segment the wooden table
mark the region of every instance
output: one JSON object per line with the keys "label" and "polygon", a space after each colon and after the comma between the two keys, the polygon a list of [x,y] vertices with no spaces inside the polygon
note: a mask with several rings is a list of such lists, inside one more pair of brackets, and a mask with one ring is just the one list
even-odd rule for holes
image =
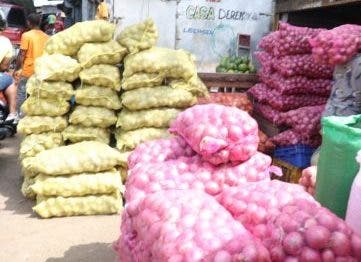
{"label": "wooden table", "polygon": [[213,88],[217,88],[224,89],[225,92],[229,90],[239,92],[244,92],[254,85],[258,82],[258,76],[255,74],[242,74],[222,73],[199,73],[198,75],[209,89]]}

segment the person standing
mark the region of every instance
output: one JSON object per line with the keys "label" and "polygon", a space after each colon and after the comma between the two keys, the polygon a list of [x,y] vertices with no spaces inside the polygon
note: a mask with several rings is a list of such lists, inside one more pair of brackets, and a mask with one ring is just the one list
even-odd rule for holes
{"label": "person standing", "polygon": [[47,23],[45,27],[45,33],[50,36],[54,35],[56,32],[55,26],[56,20],[56,16],[51,14],[47,18]]}
{"label": "person standing", "polygon": [[2,34],[6,27],[6,21],[0,15],[0,75],[0,92],[3,92],[7,100],[9,107],[9,113],[4,122],[14,122],[18,119],[16,111],[16,86],[14,83],[12,76],[5,72],[9,69],[10,63],[13,57],[13,48],[11,42],[7,37]]}
{"label": "person standing", "polygon": [[64,22],[65,14],[62,12],[57,12],[56,17],[56,21],[54,26],[55,28],[56,33],[64,30]]}
{"label": "person standing", "polygon": [[20,108],[26,98],[26,85],[28,78],[34,74],[34,66],[36,58],[40,57],[43,53],[46,41],[50,37],[40,30],[41,18],[40,14],[33,13],[28,16],[27,22],[30,30],[22,35],[21,39],[20,52],[18,57],[16,69],[21,69],[21,76],[17,90],[17,100],[16,104],[17,112],[20,113]]}
{"label": "person standing", "polygon": [[98,5],[96,14],[95,19],[100,20],[106,20],[106,22],[109,18],[109,15],[107,3],[103,0],[100,0]]}

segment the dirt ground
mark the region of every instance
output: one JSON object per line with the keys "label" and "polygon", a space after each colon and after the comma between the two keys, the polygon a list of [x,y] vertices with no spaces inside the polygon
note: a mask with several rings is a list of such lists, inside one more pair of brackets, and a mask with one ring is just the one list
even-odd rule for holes
{"label": "dirt ground", "polygon": [[117,260],[116,255],[112,249],[111,244],[116,239],[119,234],[120,215],[106,216],[96,216],[42,219],[38,218],[32,211],[33,201],[27,200],[23,197],[20,191],[22,181],[18,161],[18,149],[20,140],[19,137],[13,137],[0,142],[0,261],[15,262],[21,262],[25,261],[36,262],[54,262],[58,261],[71,262],[80,262],[84,261],[91,262],[112,262]]}

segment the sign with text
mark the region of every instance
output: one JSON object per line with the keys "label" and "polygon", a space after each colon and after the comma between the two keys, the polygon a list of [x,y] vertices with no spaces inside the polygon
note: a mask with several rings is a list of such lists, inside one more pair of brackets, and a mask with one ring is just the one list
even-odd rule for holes
{"label": "sign with text", "polygon": [[177,32],[178,36],[176,46],[178,48],[183,48],[188,50],[196,55],[198,64],[199,70],[205,72],[214,72],[215,68],[222,57],[227,56],[236,55],[238,46],[237,43],[239,34],[247,35],[251,35],[251,50],[256,49],[256,44],[262,36],[269,32],[270,28],[272,8],[272,0],[253,1],[243,0],[182,0],[178,5]]}

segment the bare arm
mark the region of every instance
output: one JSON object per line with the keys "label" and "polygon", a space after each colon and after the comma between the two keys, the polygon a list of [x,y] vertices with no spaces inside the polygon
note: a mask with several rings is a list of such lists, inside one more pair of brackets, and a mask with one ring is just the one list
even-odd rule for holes
{"label": "bare arm", "polygon": [[0,66],[0,71],[2,72],[8,70],[10,65],[11,59],[11,58],[6,57],[1,61]]}
{"label": "bare arm", "polygon": [[26,50],[20,50],[19,54],[17,58],[15,71],[20,70],[18,69],[22,68],[24,61],[26,53]]}

